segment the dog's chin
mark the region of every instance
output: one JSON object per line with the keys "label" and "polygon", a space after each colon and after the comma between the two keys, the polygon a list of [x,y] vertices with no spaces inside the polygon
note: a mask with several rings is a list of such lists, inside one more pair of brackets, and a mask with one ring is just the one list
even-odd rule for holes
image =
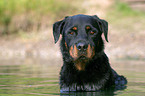
{"label": "dog's chin", "polygon": [[75,62],[76,61],[88,61],[90,59],[84,55],[80,55],[82,56],[78,56],[77,58],[73,58]]}
{"label": "dog's chin", "polygon": [[79,57],[78,60],[88,60],[88,58],[87,57],[82,55],[82,56]]}

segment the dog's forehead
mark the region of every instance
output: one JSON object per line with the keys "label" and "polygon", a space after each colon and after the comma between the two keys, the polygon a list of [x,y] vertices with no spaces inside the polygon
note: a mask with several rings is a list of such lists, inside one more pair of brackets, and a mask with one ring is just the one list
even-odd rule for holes
{"label": "dog's forehead", "polygon": [[76,26],[74,25],[79,26],[80,24],[80,26],[92,24],[94,20],[95,19],[91,16],[85,15],[74,15],[76,16],[69,17],[68,24],[74,26],[72,25]]}

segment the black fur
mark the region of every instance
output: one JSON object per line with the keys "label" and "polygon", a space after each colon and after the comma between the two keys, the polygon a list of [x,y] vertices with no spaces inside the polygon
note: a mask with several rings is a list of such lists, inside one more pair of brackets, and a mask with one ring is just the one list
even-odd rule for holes
{"label": "black fur", "polygon": [[[61,91],[93,91],[102,90],[110,88],[122,89],[127,83],[127,81],[125,77],[119,75],[111,68],[109,63],[108,58],[104,52],[104,43],[101,37],[102,33],[103,33],[107,42],[108,42],[107,33],[108,35],[108,23],[104,20],[100,19],[96,16],[80,15],[76,15],[74,16],[66,17],[64,20],[56,22],[53,26],[53,33],[55,41],[55,43],[57,42],[60,36],[60,34],[62,35],[62,39],[60,45],[61,51],[63,58],[63,65],[61,69],[60,76],[60,85]],[[95,55],[87,60],[87,62],[85,62],[85,70],[77,70],[75,66],[74,58],[70,55],[69,51],[71,46],[73,46],[79,42],[82,42],[81,41],[86,42],[84,43],[89,44],[94,48],[95,52],[94,50]],[[87,26],[86,25],[92,26],[93,27],[95,31],[95,35],[89,35],[89,31],[85,30],[83,26]],[[74,34],[76,35],[69,35],[68,30],[73,26],[77,26],[77,30]],[[82,59],[77,59],[81,61]]]}

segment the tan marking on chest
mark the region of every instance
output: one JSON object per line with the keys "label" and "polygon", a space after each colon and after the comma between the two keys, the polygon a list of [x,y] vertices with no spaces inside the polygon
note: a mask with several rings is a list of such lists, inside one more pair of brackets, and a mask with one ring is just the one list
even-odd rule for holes
{"label": "tan marking on chest", "polygon": [[76,62],[75,65],[76,69],[80,71],[85,71],[85,68],[86,64],[82,62]]}

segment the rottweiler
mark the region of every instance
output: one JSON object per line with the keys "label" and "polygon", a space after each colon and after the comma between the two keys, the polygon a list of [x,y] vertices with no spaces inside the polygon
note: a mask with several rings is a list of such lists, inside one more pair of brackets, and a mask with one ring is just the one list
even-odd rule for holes
{"label": "rottweiler", "polygon": [[53,33],[55,42],[56,44],[59,39],[61,33],[62,37],[60,44],[60,47],[63,59],[63,65],[61,69],[60,76],[60,88],[62,92],[67,91],[93,91],[104,90],[110,88],[115,88],[119,89],[124,88],[125,85],[126,87],[127,82],[126,78],[123,76],[118,75],[110,66],[108,58],[104,52],[104,43],[102,38],[101,35],[104,34],[105,39],[108,43],[108,37],[107,39],[108,31],[108,22],[102,19],[101,19],[97,16],[96,15],[92,16],[80,14],[79,15],[69,16],[65,17],[64,19],[53,24]]}

